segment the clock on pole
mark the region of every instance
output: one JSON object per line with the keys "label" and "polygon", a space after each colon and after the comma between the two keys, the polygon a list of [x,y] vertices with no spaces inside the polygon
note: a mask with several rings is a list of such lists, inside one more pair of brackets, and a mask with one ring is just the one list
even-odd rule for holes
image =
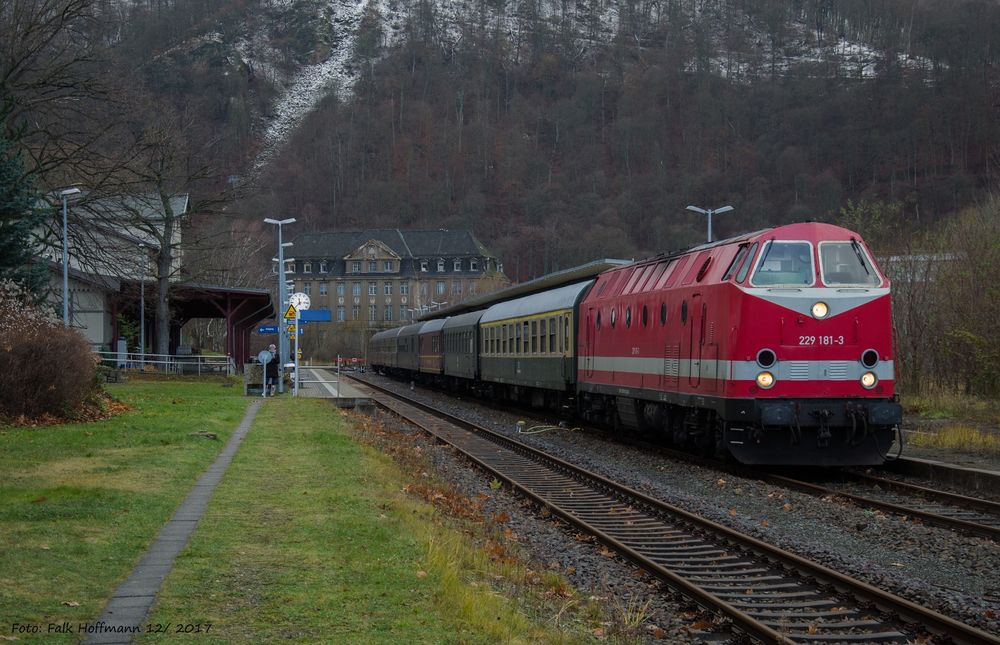
{"label": "clock on pole", "polygon": [[304,310],[308,310],[310,306],[310,299],[307,294],[300,292],[295,292],[289,298],[289,304],[298,311]]}

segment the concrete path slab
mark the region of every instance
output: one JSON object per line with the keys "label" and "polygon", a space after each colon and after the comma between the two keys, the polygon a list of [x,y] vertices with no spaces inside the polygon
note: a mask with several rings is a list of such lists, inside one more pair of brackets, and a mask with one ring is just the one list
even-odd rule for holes
{"label": "concrete path slab", "polygon": [[186,545],[209,501],[211,495],[228,467],[240,444],[250,428],[262,401],[256,400],[251,403],[241,423],[210,467],[204,472],[137,564],[127,579],[118,587],[98,618],[90,624],[84,643],[93,644],[131,643],[134,635],[146,632],[145,620],[163,581],[172,569],[176,557]]}

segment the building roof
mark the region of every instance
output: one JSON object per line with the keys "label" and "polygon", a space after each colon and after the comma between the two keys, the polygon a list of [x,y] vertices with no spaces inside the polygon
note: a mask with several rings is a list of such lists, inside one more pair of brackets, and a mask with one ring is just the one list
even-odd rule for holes
{"label": "building roof", "polygon": [[295,238],[292,252],[297,259],[326,258],[340,259],[354,251],[368,241],[374,239],[380,241],[402,258],[424,258],[462,256],[492,256],[489,252],[469,230],[449,229],[419,230],[384,229],[367,229],[362,231],[346,231],[302,234]]}

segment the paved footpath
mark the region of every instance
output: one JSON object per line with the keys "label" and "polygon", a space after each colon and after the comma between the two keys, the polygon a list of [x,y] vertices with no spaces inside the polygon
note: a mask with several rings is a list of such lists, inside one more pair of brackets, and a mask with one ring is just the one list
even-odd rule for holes
{"label": "paved footpath", "polygon": [[145,632],[145,619],[164,580],[171,570],[176,557],[187,543],[206,507],[213,491],[220,481],[251,425],[262,402],[259,398],[252,402],[240,424],[214,462],[202,475],[162,529],[129,576],[117,589],[97,620],[92,623],[93,633],[89,634],[85,642],[91,644],[131,643],[133,635]]}

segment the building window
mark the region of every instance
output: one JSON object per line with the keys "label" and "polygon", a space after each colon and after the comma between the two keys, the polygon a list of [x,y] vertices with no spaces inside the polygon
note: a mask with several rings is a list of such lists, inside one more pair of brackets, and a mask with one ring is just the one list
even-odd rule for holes
{"label": "building window", "polygon": [[352,285],[352,292],[354,296],[360,296],[361,294],[361,283],[359,282],[353,282]]}
{"label": "building window", "polygon": [[319,272],[322,273],[328,273],[328,262],[325,260],[321,260],[319,266]]}
{"label": "building window", "polygon": [[307,261],[303,262],[303,272],[304,274],[308,274],[312,273],[312,264],[310,261]]}
{"label": "building window", "polygon": [[372,303],[369,307],[369,321],[374,322],[377,320],[377,305]]}
{"label": "building window", "polygon": [[369,260],[368,263],[368,272],[377,272],[377,261],[375,260]]}
{"label": "building window", "polygon": [[456,295],[462,295],[462,282],[459,280],[454,280],[452,286],[452,293]]}
{"label": "building window", "polygon": [[352,320],[359,320],[360,310],[358,306],[353,306],[352,309]]}
{"label": "building window", "polygon": [[436,294],[441,295],[445,294],[446,286],[445,281],[436,281]]}
{"label": "building window", "polygon": [[392,321],[393,318],[392,313],[392,305],[384,305],[384,321]]}
{"label": "building window", "polygon": [[407,282],[401,282],[399,286],[400,294],[403,295],[408,295],[409,293],[409,283]]}
{"label": "building window", "polygon": [[477,292],[477,282],[474,280],[469,282],[469,294],[474,296]]}
{"label": "building window", "polygon": [[444,259],[439,259],[437,262],[437,271],[442,273],[445,269],[445,263]]}
{"label": "building window", "polygon": [[345,308],[342,304],[337,307],[337,322],[345,322]]}
{"label": "building window", "polygon": [[361,271],[361,262],[359,261],[353,261],[352,264],[352,272],[356,273],[360,273]]}
{"label": "building window", "polygon": [[328,283],[326,282],[320,282],[319,285],[319,295],[327,295],[328,293]]}
{"label": "building window", "polygon": [[421,260],[420,263],[420,271],[425,272],[429,271],[428,270],[428,261],[426,260]]}
{"label": "building window", "polygon": [[303,285],[303,292],[307,295],[311,295],[311,291],[312,283],[310,282],[304,282]]}
{"label": "building window", "polygon": [[420,286],[421,297],[425,300],[429,297],[429,283],[423,282]]}
{"label": "building window", "polygon": [[345,294],[345,283],[339,281],[336,285],[336,290],[337,296],[343,297]]}
{"label": "building window", "polygon": [[389,281],[385,281],[383,286],[384,288],[384,295],[392,295],[393,289],[393,283]]}
{"label": "building window", "polygon": [[393,261],[391,260],[385,260],[383,263],[383,271],[388,272],[392,272],[394,268],[393,267]]}
{"label": "building window", "polygon": [[407,309],[404,305],[400,305],[399,312],[399,320],[402,320],[401,321],[406,319],[406,315]]}
{"label": "building window", "polygon": [[368,283],[368,296],[377,296],[377,282],[372,281]]}
{"label": "building window", "polygon": [[453,270],[459,273],[462,269],[462,260],[460,259],[455,259],[453,263]]}
{"label": "building window", "polygon": [[470,267],[469,270],[472,271],[477,271],[478,269],[478,261],[476,258],[472,258],[469,262]]}
{"label": "building window", "polygon": [[294,261],[286,261],[286,265],[285,270],[286,273],[295,273],[295,266]]}

